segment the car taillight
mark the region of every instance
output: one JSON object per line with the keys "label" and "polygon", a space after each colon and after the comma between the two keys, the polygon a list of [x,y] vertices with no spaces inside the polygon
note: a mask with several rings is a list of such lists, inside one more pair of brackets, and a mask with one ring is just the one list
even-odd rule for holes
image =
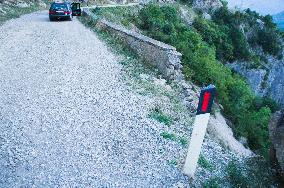
{"label": "car taillight", "polygon": [[71,14],[71,11],[66,11],[63,13],[67,14]]}
{"label": "car taillight", "polygon": [[56,11],[52,10],[49,10],[49,14],[56,14]]}

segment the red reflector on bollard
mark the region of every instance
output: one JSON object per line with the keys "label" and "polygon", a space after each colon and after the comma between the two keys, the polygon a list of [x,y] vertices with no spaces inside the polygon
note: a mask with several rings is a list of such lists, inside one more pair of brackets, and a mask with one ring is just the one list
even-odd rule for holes
{"label": "red reflector on bollard", "polygon": [[216,91],[216,89],[214,85],[209,85],[209,86],[202,89],[200,95],[199,102],[197,110],[197,115],[201,114],[210,113],[213,103]]}
{"label": "red reflector on bollard", "polygon": [[207,92],[206,93],[205,91],[204,96],[201,109],[202,112],[207,112],[210,100],[211,93]]}

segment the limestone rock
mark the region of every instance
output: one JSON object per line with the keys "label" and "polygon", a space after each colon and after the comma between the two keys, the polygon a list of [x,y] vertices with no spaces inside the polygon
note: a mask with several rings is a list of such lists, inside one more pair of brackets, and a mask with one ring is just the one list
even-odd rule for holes
{"label": "limestone rock", "polygon": [[246,67],[249,67],[245,64],[247,63],[238,62],[234,62],[236,63],[227,64],[228,67],[237,72],[246,78],[247,78],[248,83],[254,92],[259,96],[263,96],[264,93],[262,85],[266,74],[266,70],[262,69],[250,69]]}
{"label": "limestone rock", "polygon": [[25,2],[20,2],[16,5],[21,8],[26,8],[30,6]]}
{"label": "limestone rock", "polygon": [[220,112],[216,112],[215,117],[211,115],[208,126],[208,129],[207,129],[210,135],[217,140],[224,146],[236,153],[245,156],[252,156],[253,154],[254,153],[250,150],[244,147],[240,142],[235,139],[233,133],[231,129],[227,124],[225,119]]}
{"label": "limestone rock", "polygon": [[234,63],[226,65],[230,68],[243,76],[247,79],[248,83],[257,96],[267,96],[275,100],[280,106],[284,107],[284,97],[283,93],[284,87],[284,76],[283,78],[284,72],[284,61],[282,60],[271,59],[269,64],[268,65],[269,70],[267,71],[263,69],[250,69],[244,61],[243,63],[239,62]]}
{"label": "limestone rock", "polygon": [[180,10],[182,19],[184,20],[187,25],[192,25],[192,24],[197,16],[195,12],[191,9],[190,9],[187,7],[181,7]]}
{"label": "limestone rock", "polygon": [[284,179],[284,173],[283,175],[284,169],[284,126],[284,110],[280,111],[279,111],[273,114],[269,125],[269,134],[271,142],[271,149],[272,153],[271,154],[271,158],[276,158],[274,159],[278,160],[273,162],[278,163],[282,171],[282,175]]}
{"label": "limestone rock", "polygon": [[221,1],[219,0],[195,0],[193,3],[193,7],[200,10],[207,12],[213,10],[215,10],[223,6]]}
{"label": "limestone rock", "polygon": [[205,12],[202,14],[202,16],[203,18],[209,20],[211,20],[211,15]]}

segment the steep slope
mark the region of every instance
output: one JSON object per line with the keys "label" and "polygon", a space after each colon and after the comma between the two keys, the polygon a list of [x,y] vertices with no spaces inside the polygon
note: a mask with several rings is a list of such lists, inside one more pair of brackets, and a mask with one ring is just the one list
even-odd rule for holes
{"label": "steep slope", "polygon": [[[217,80],[217,85],[220,93],[219,98],[220,100],[220,95],[225,95],[223,85],[224,81],[229,83],[228,88],[230,91],[228,97],[230,97],[231,105],[227,105],[225,109],[229,107],[239,114],[239,118],[243,118],[241,126],[238,124],[241,128],[240,130],[248,136],[250,136],[250,145],[253,137],[256,136],[261,136],[256,139],[266,145],[268,138],[268,123],[270,114],[270,110],[264,106],[259,108],[254,108],[252,99],[255,97],[252,92],[246,84],[240,77],[233,75],[228,69],[215,60],[214,50],[210,49],[195,30],[183,24],[179,17],[178,4],[151,4],[144,6],[140,6],[133,8],[112,8],[104,9],[100,8],[93,11],[96,15],[96,17],[101,17],[125,26],[136,31],[138,31],[153,38],[175,46],[183,55],[184,74],[188,77],[187,79],[192,81],[193,77],[195,82],[200,83],[213,83]],[[240,178],[246,186],[254,184],[253,182],[260,183],[258,177],[257,180],[253,178],[246,179],[245,177]],[[229,165],[230,172],[232,176],[238,174],[241,176],[236,170],[236,168]],[[97,22],[86,20],[89,25],[94,26]],[[203,165],[210,169],[211,165],[204,161]],[[215,171],[208,172],[209,176],[215,175]],[[219,182],[219,180],[211,180],[207,182]],[[257,174],[264,170],[256,169]],[[262,150],[265,154],[267,152],[267,148]],[[217,124],[214,119],[212,123]],[[234,99],[234,94],[238,95]],[[244,144],[246,139],[242,139]],[[220,174],[215,176],[220,178]],[[259,177],[264,177],[264,175],[260,175]],[[226,182],[229,180],[224,180],[222,181]],[[241,108],[248,108],[244,110]],[[240,112],[245,114],[240,114]]]}

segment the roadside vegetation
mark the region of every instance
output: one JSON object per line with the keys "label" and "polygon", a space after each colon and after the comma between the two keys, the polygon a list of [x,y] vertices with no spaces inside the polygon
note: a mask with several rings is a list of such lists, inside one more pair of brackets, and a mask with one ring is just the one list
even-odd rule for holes
{"label": "roadside vegetation", "polygon": [[[0,1],[0,25],[4,23],[6,21],[10,19],[17,18],[24,14],[26,14],[39,10],[44,9],[44,7],[40,7],[42,6],[37,2],[33,2],[26,5],[29,5],[26,7],[22,7],[15,3],[10,3],[8,4],[3,2],[1,3]],[[46,0],[45,3],[48,4],[48,1]],[[30,1],[22,1],[25,2],[32,2]]]}
{"label": "roadside vegetation", "polygon": [[[183,24],[175,7],[165,6],[161,7],[153,4],[151,4],[136,12],[134,18],[130,21],[125,22],[128,27],[132,24],[138,27],[141,31],[150,36],[176,46],[183,55],[184,72],[188,80],[193,80],[200,85],[204,85],[213,82],[218,86],[220,84],[219,94],[218,99],[225,108],[225,111],[230,118],[236,122],[239,122],[238,127],[235,127],[235,133],[239,135],[245,135],[251,139],[255,136],[259,137],[259,140],[255,140],[256,144],[255,151],[266,155],[268,144],[266,139],[268,138],[267,125],[271,110],[269,106],[275,105],[269,99],[256,98],[243,79],[233,73],[217,60],[215,53],[215,49],[205,42],[197,31]],[[220,164],[215,162],[205,154],[201,154],[198,164],[202,169],[198,176],[203,178],[209,175],[209,179],[200,182],[200,178],[196,183],[203,187],[219,187],[231,185],[240,185],[234,180],[247,182],[248,174],[253,169],[255,174],[250,177],[253,183],[258,181],[265,185],[271,185],[275,183],[271,170],[265,161],[256,159],[254,163],[249,163],[245,161],[236,160],[228,164],[223,164],[220,171]],[[149,113],[150,118],[163,124],[165,129],[160,134],[161,137],[171,144],[180,144],[183,149],[187,147],[188,135],[184,135],[179,131],[175,131],[177,118],[161,108],[154,108]],[[136,91],[142,95],[165,95],[160,89],[155,89],[138,76],[145,73],[145,69],[140,70],[139,64],[132,65],[131,57],[126,61],[121,62],[130,73],[132,78],[138,78],[132,86],[136,87]],[[119,53],[125,54],[130,57],[134,56],[125,46],[120,44],[114,37],[106,33],[94,29],[94,20],[87,19],[83,18],[79,18],[82,22],[95,30],[100,37]],[[129,20],[129,12],[123,7],[120,11],[108,8],[93,11],[95,12],[99,11],[99,15],[107,15],[114,18],[113,14],[126,15],[126,18],[119,18],[114,22],[119,22],[122,20]],[[182,162],[174,154],[172,158],[168,160],[168,164],[178,167]],[[170,93],[166,95],[172,102],[177,103],[178,99]],[[241,166],[244,174],[240,174],[232,165]],[[233,112],[238,112],[242,112],[236,116],[229,116]],[[178,105],[172,109],[181,111],[181,107]],[[263,166],[258,166],[257,161],[263,161]],[[253,131],[258,131],[266,134],[258,135]],[[148,73],[155,70],[147,68],[146,72]],[[225,105],[233,105],[228,110]],[[203,75],[206,81],[203,80],[199,73]],[[164,154],[164,149],[161,149],[161,154]],[[259,176],[265,179],[263,183]],[[251,120],[248,124],[245,120]],[[210,73],[214,76],[209,77]],[[124,14],[123,11],[128,12]],[[185,132],[189,131],[187,128]]]}
{"label": "roadside vegetation", "polygon": [[[280,32],[277,28],[276,24],[274,24],[271,16],[262,16],[255,12],[248,9],[242,12],[238,11],[234,12],[229,11],[227,6],[224,6],[212,14],[212,20],[207,20],[200,17],[194,21],[193,25],[196,30],[201,36],[206,43],[215,48],[217,60],[224,62],[230,62],[238,60],[243,61],[247,61],[253,63],[258,63],[262,58],[252,50],[257,47],[261,47],[264,53],[270,55],[274,56],[279,59],[283,59],[282,55],[283,47],[280,38]],[[250,35],[246,34],[251,31]]]}
{"label": "roadside vegetation", "polygon": [[213,171],[214,169],[214,165],[212,164],[201,154],[199,157],[198,162],[199,165],[204,168],[210,171]]}
{"label": "roadside vegetation", "polygon": [[[223,105],[226,116],[231,120],[234,125],[233,129],[236,135],[246,137],[248,140],[249,147],[258,153],[267,156],[269,146],[268,137],[268,124],[270,117],[271,109],[275,110],[275,103],[270,100],[264,100],[256,97],[245,81],[239,76],[233,73],[221,63],[217,59],[242,59],[249,58],[250,54],[244,36],[239,32],[224,33],[230,30],[230,24],[226,23],[222,24],[224,28],[213,23],[208,23],[200,18],[198,18],[194,25],[196,28],[191,28],[185,25],[180,17],[178,9],[171,6],[159,6],[154,4],[150,4],[140,10],[136,21],[136,25],[149,36],[174,46],[183,54],[182,62],[184,67],[183,71],[187,79],[192,80],[197,84],[201,86],[212,83],[218,87],[218,102]],[[214,19],[219,20],[226,19],[226,14],[222,14],[217,12]],[[207,33],[205,29],[200,29],[200,33],[195,29],[205,25],[216,29],[208,29]],[[275,43],[275,49],[267,53],[277,54],[279,49]],[[229,15],[229,19],[236,20]],[[266,24],[271,24],[268,20]],[[227,40],[219,43],[222,40]],[[227,11],[226,7],[225,10],[220,11]]]}
{"label": "roadside vegetation", "polygon": [[127,28],[130,28],[130,24],[133,23],[135,23],[135,21],[140,9],[139,6],[131,6],[131,8],[127,7],[106,8],[97,8],[92,10],[93,13],[97,16],[101,18],[103,18],[114,23],[121,24]]}
{"label": "roadside vegetation", "polygon": [[171,125],[173,122],[172,118],[169,116],[163,113],[160,109],[157,108],[153,110],[149,115],[149,117],[150,117],[168,126],[172,126]]}
{"label": "roadside vegetation", "polygon": [[[178,6],[160,6],[156,4],[150,4],[139,10],[135,10],[133,14],[125,9],[113,8],[94,10],[99,15],[109,15],[105,18],[116,17],[126,25],[132,24],[139,28],[146,35],[174,46],[183,54],[182,62],[183,66],[183,72],[188,80],[192,81],[198,85],[203,86],[212,83],[218,87],[218,101],[224,108],[223,112],[230,120],[234,126],[232,127],[236,136],[239,137],[243,136],[247,138],[249,147],[267,158],[269,145],[268,130],[268,124],[271,113],[278,109],[275,102],[267,98],[260,98],[255,96],[245,80],[226,67],[222,62],[238,60],[250,60],[256,57],[250,51],[249,44],[244,34],[238,29],[242,22],[254,24],[258,18],[263,20],[267,28],[256,33],[269,32],[268,36],[273,36],[275,32],[279,32],[271,21],[270,17],[262,17],[255,13],[249,10],[244,13],[236,12],[231,14],[226,7],[222,8],[214,13],[212,21],[206,20],[200,17],[196,18],[193,27],[186,26],[180,16]],[[264,52],[277,56],[282,47],[275,41],[268,40],[272,43],[260,43],[258,38],[253,41],[262,46]],[[267,47],[268,46],[273,46],[273,48]]]}

